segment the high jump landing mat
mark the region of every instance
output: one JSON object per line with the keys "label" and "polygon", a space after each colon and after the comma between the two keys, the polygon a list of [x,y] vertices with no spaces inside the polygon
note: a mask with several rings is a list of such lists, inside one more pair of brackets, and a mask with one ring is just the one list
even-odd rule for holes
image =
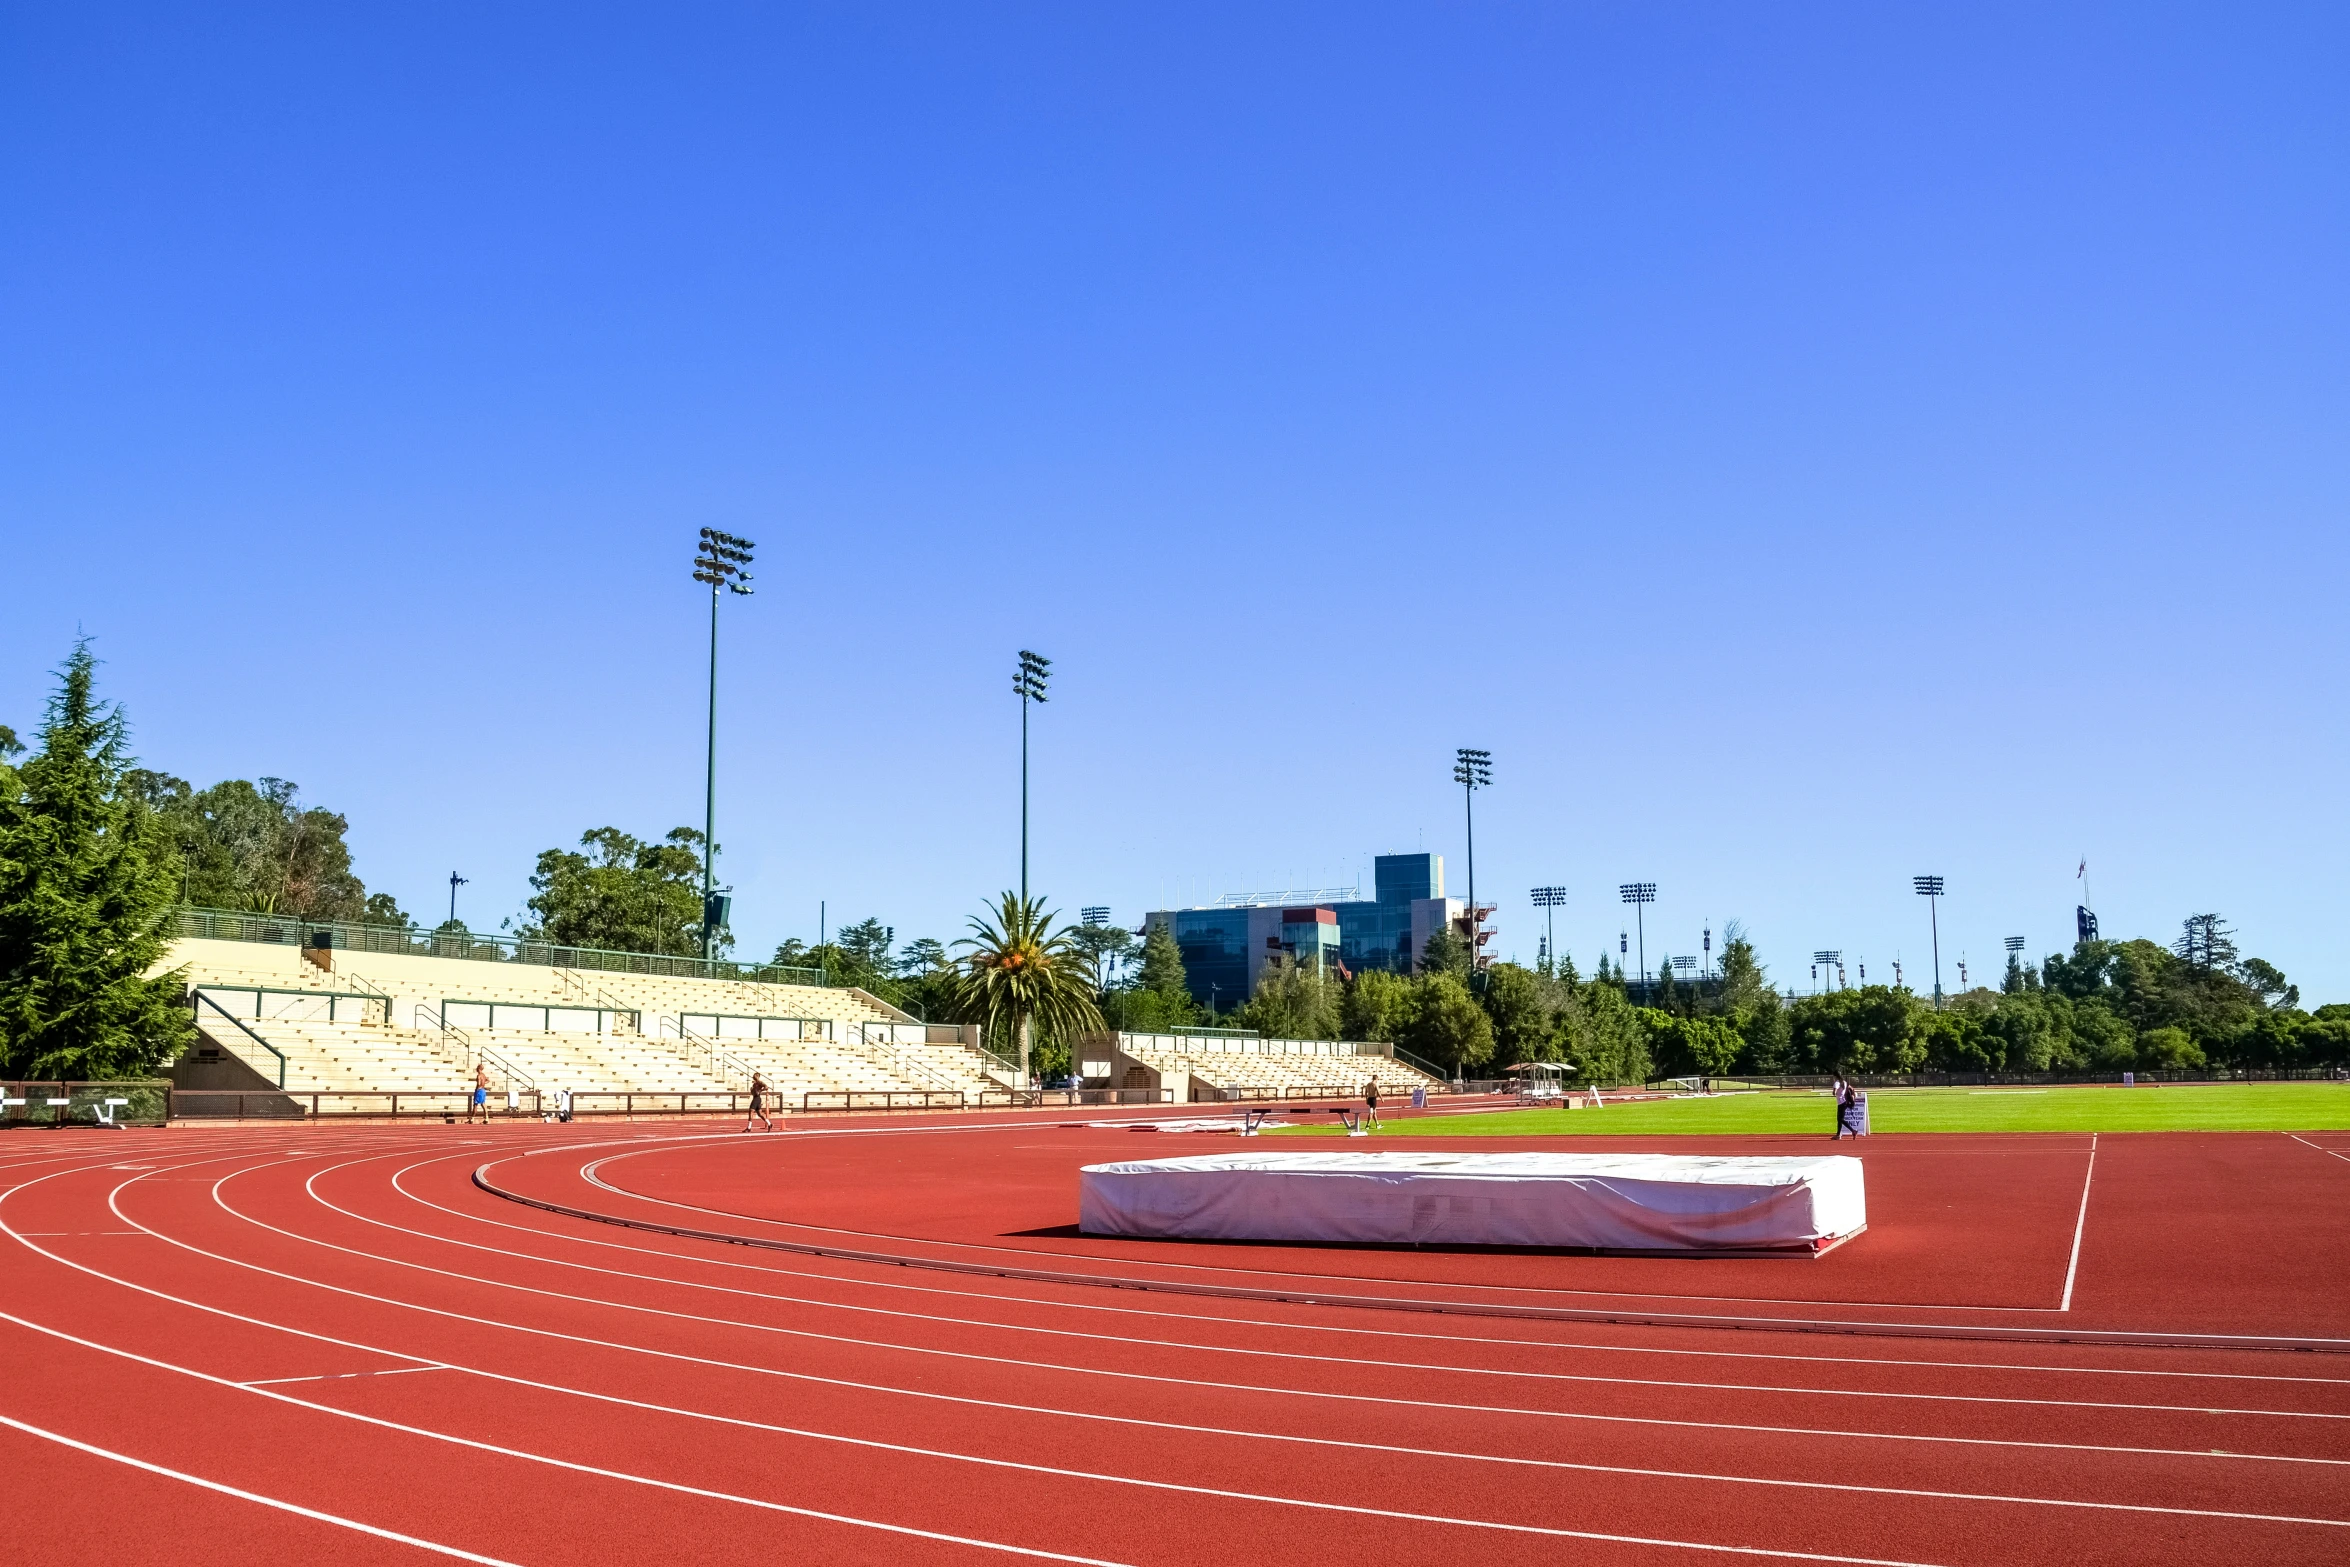
{"label": "high jump landing mat", "polygon": [[1091,1235],[1372,1245],[1528,1247],[1607,1254],[1816,1257],[1860,1233],[1867,1224],[1862,1162],[1853,1157],[1718,1157],[1659,1154],[1405,1151],[1291,1153],[1254,1151],[1094,1164],[1079,1170],[1079,1229]]}

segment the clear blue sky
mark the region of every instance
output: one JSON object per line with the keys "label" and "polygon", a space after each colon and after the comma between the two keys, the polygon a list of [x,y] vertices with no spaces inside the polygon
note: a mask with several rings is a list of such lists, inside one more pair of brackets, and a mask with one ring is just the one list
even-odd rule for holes
{"label": "clear blue sky", "polygon": [[687,562],[700,525],[756,538],[760,596],[726,605],[719,827],[746,952],[867,914],[942,939],[1017,873],[1017,648],[1058,660],[1036,731],[1035,883],[1071,912],[1368,877],[1370,854],[1427,846],[1464,873],[1453,747],[1489,747],[1497,778],[1478,809],[1479,891],[1499,900],[1502,951],[1534,956],[1533,883],[1568,886],[1559,934],[1585,966],[1619,931],[1618,882],[1654,879],[1650,962],[1739,917],[1785,983],[1825,946],[1923,978],[1928,934],[1912,873],[1945,874],[1944,966],[1995,974],[2003,935],[2065,945],[2084,854],[2108,933],[2172,936],[2182,915],[2218,909],[2317,1000],[2350,999],[2343,929],[2350,357],[2350,14],[2335,6],[841,6],[9,8],[0,28],[0,719],[29,730],[57,660],[87,630],[147,761],[199,783],[273,773],[348,816],[360,874],[435,919],[454,868],[475,926],[518,912],[534,853],[606,822],[648,835],[701,818],[705,605]]}

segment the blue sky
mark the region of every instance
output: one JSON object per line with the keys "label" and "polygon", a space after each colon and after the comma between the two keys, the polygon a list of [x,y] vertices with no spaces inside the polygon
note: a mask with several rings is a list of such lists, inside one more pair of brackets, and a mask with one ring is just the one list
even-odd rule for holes
{"label": "blue sky", "polygon": [[760,595],[725,605],[719,829],[745,951],[866,915],[941,938],[1017,874],[1017,648],[1057,660],[1036,736],[1034,883],[1070,911],[1356,879],[1378,851],[1438,849],[1462,888],[1456,745],[1493,751],[1476,867],[1508,952],[1533,957],[1532,884],[1567,885],[1560,938],[1585,965],[1620,930],[1619,881],[1655,880],[1650,961],[1737,917],[1798,987],[1817,947],[1924,975],[1928,932],[1910,875],[1945,874],[1944,969],[1995,973],[2003,935],[2064,945],[2084,855],[2108,933],[2171,936],[2184,914],[2216,909],[2318,1000],[2346,999],[2344,511],[2350,483],[2350,18],[2337,7],[1252,6],[757,7],[9,8],[0,32],[0,719],[25,731],[78,628],[91,635],[147,761],[198,782],[277,774],[348,817],[361,875],[433,917],[456,869],[475,926],[518,912],[534,854],[606,822],[648,835],[700,818],[706,597],[687,577],[697,527],[756,538]]}

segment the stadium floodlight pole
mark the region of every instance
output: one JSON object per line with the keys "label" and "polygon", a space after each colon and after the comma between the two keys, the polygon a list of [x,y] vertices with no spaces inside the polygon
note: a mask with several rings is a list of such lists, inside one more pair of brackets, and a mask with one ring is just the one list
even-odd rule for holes
{"label": "stadium floodlight pole", "polygon": [[1555,971],[1557,959],[1552,911],[1565,903],[1567,889],[1562,886],[1545,886],[1532,889],[1530,895],[1533,905],[1544,910],[1546,924],[1545,951]]}
{"label": "stadium floodlight pole", "polygon": [[449,923],[453,925],[457,923],[456,903],[458,886],[468,884],[469,880],[452,871],[449,878],[450,888],[450,904]]}
{"label": "stadium floodlight pole", "polygon": [[1818,950],[1811,956],[1814,967],[1815,980],[1822,979],[1825,970],[1839,963],[1842,956],[1841,951],[1831,950]]}
{"label": "stadium floodlight pole", "polygon": [[1915,894],[1929,898],[1931,926],[1933,939],[1935,982],[1934,987],[1934,1006],[1939,1011],[1943,1005],[1943,991],[1939,968],[1938,939],[1938,899],[1944,892],[1944,878],[1938,875],[1920,875],[1912,877]]}
{"label": "stadium floodlight pole", "polygon": [[1045,703],[1051,660],[1028,650],[1020,650],[1014,690],[1021,700],[1022,729],[1021,808],[1021,897],[1024,907],[1028,897],[1029,807],[1028,712],[1030,703]]}
{"label": "stadium floodlight pole", "polygon": [[1477,788],[1491,786],[1490,752],[1481,749],[1457,748],[1454,782],[1463,785],[1466,818],[1470,916],[1471,976],[1473,980],[1481,971],[1481,918],[1476,897],[1474,867],[1473,796]]}
{"label": "stadium floodlight pole", "polygon": [[711,587],[705,802],[704,867],[702,894],[701,957],[705,965],[712,960],[717,923],[714,874],[717,848],[714,837],[716,685],[718,661],[718,608],[722,589],[743,597],[751,594],[749,567],[755,547],[752,541],[704,526],[700,530],[692,579]]}
{"label": "stadium floodlight pole", "polygon": [[1648,998],[1650,981],[1645,965],[1644,924],[1643,907],[1655,901],[1657,888],[1655,883],[1638,882],[1620,885],[1621,901],[1635,905],[1642,979],[1642,997],[1644,1002]]}

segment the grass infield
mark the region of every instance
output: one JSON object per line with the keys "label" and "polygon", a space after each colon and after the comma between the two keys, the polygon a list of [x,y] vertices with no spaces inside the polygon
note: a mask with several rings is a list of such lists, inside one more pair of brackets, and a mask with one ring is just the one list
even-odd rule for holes
{"label": "grass infield", "polygon": [[[2041,1131],[2094,1132],[2203,1130],[2350,1131],[2350,1082],[1972,1089],[1960,1088],[1870,1089],[1871,1126],[1876,1134]],[[1828,1096],[1821,1090],[1744,1092],[1608,1105],[1596,1111],[1547,1108],[1390,1119],[1381,1134],[1445,1136],[1791,1134],[1828,1135],[1833,1119]],[[1336,1135],[1341,1129],[1331,1124],[1279,1129],[1270,1135]]]}

